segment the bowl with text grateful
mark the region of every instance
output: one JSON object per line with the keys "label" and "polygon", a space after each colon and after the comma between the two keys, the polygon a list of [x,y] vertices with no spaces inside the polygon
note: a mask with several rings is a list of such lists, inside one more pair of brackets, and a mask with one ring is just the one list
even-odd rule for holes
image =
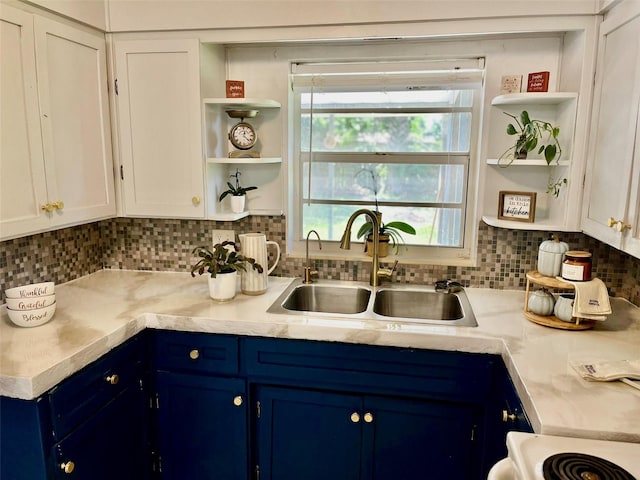
{"label": "bowl with text grateful", "polygon": [[37,297],[17,298],[6,298],[6,304],[8,309],[16,311],[22,311],[38,309],[50,306],[55,303],[56,296],[53,294],[51,295],[46,295]]}

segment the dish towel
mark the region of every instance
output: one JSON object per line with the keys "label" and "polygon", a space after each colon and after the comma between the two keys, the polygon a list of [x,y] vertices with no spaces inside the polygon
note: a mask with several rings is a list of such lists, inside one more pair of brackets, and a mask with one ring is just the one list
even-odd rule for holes
{"label": "dish towel", "polygon": [[640,358],[633,360],[628,360],[594,363],[570,363],[577,373],[587,380],[596,381],[609,381],[618,380],[625,378],[640,380]]}
{"label": "dish towel", "polygon": [[599,278],[595,278],[590,281],[582,282],[568,282],[573,284],[575,288],[575,300],[573,306],[573,316],[576,317],[601,321],[606,320],[606,316],[612,313],[607,289],[605,284]]}
{"label": "dish towel", "polygon": [[583,364],[581,363],[571,363],[571,365],[581,377],[587,380],[594,381],[611,381],[618,380],[640,391],[640,382],[635,380],[640,380],[640,359],[628,360],[608,362]]}

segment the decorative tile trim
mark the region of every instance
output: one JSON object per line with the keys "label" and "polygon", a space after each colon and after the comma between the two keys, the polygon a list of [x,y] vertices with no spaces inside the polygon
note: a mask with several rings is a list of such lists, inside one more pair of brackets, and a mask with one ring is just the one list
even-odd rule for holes
{"label": "decorative tile trim", "polygon": [[[104,268],[161,271],[188,271],[192,262],[191,250],[196,246],[210,243],[212,229],[233,229],[237,234],[247,232],[263,232],[271,240],[279,242],[283,253],[274,275],[299,277],[304,267],[304,259],[287,257],[285,247],[286,222],[283,216],[252,216],[235,222],[220,222],[205,220],[184,220],[116,218],[100,222],[26,237],[0,243],[0,277],[3,289],[28,283],[48,280],[63,283]],[[399,264],[393,282],[428,284],[444,278],[456,279],[466,286],[500,289],[525,289],[527,271],[535,269],[539,244],[549,237],[546,232],[498,229],[481,223],[479,227],[478,255],[479,267],[466,267]],[[583,249],[594,253],[593,273],[604,281],[612,295],[624,297],[640,307],[640,260],[630,256],[581,233],[562,233],[562,239],[574,249]],[[333,279],[368,281],[369,267],[355,261],[315,260],[322,278]]]}

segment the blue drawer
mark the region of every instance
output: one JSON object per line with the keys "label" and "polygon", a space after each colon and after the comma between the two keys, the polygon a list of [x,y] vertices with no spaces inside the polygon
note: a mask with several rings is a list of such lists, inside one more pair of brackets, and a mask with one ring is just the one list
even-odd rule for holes
{"label": "blue drawer", "polygon": [[146,356],[145,342],[142,335],[138,335],[62,382],[51,390],[49,394],[49,400],[51,408],[54,436],[57,440],[61,439],[77,425],[82,422],[134,382],[139,382],[144,370],[144,360]]}
{"label": "blue drawer", "polygon": [[230,375],[237,374],[239,370],[239,363],[238,338],[234,336],[216,335],[201,333],[166,331],[156,330],[154,334],[154,365],[156,370],[179,371],[196,372],[206,374],[219,374]]}

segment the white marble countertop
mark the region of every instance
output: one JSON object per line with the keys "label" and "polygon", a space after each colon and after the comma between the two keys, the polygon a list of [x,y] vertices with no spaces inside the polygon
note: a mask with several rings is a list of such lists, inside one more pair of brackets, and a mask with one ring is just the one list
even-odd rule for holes
{"label": "white marble countertop", "polygon": [[505,361],[536,433],[640,442],[640,391],[619,382],[585,382],[570,366],[569,361],[599,362],[640,357],[640,309],[622,299],[612,299],[613,315],[592,330],[567,332],[530,323],[522,313],[525,292],[470,288],[466,290],[478,322],[478,327],[458,327],[344,319],[339,317],[290,316],[266,313],[267,309],[291,282],[291,278],[270,278],[268,293],[258,296],[238,295],[231,303],[219,304],[209,299],[206,277],[191,278],[189,273],[118,271],[105,270],[56,287],[57,311],[50,323],[34,328],[19,328],[11,323],[3,306],[0,313],[0,395],[26,399],[36,398],[67,377],[145,328],[149,328],[333,341],[500,354]]}

